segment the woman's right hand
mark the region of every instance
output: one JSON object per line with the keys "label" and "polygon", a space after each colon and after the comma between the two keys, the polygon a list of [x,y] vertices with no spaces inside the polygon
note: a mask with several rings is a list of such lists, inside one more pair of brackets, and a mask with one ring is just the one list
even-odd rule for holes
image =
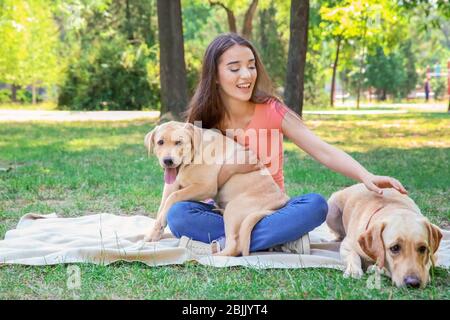
{"label": "woman's right hand", "polygon": [[254,153],[248,150],[242,151],[244,150],[236,150],[234,159],[238,160],[237,163],[230,163],[232,164],[225,163],[220,170],[218,178],[218,186],[219,188],[228,181],[231,176],[235,174],[242,174],[259,170],[265,167],[258,160],[254,154]]}
{"label": "woman's right hand", "polygon": [[403,186],[397,179],[387,176],[381,176],[370,174],[369,173],[362,181],[365,185],[368,190],[373,191],[377,193],[382,195],[383,193],[382,189],[385,188],[393,188],[403,194],[408,194],[407,190],[403,187]]}

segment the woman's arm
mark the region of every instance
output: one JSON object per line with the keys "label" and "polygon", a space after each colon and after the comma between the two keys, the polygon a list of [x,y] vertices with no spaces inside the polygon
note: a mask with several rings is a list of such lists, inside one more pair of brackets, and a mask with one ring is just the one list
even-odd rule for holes
{"label": "woman's arm", "polygon": [[323,141],[307,128],[301,119],[291,112],[287,112],[282,122],[282,128],[283,134],[287,136],[291,141],[318,161],[327,167],[352,179],[362,182],[370,190],[382,194],[381,188],[387,188],[391,187],[396,189],[402,193],[407,194],[406,190],[399,181],[394,178],[385,176],[378,176],[373,174],[368,171],[358,162],[349,155],[343,151],[330,145]]}
{"label": "woman's arm", "polygon": [[243,156],[245,160],[237,163],[223,164],[219,172],[218,179],[218,188],[222,187],[229,179],[232,175],[240,173],[246,173],[258,170],[260,170],[263,166],[258,160],[254,154],[248,150],[243,151],[236,149],[235,151],[235,155],[234,159],[237,159]]}

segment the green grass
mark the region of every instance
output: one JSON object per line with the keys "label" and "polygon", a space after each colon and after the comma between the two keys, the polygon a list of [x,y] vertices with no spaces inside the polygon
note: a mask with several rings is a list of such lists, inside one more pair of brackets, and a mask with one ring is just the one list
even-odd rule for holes
{"label": "green grass", "polygon": [[42,102],[34,104],[28,103],[25,104],[21,103],[14,103],[10,102],[12,103],[1,103],[0,105],[0,109],[24,110],[42,110],[53,111],[57,110],[57,107],[56,103],[52,102]]}
{"label": "green grass", "polygon": [[[129,215],[146,214],[153,216],[158,207],[162,190],[162,172],[153,159],[148,159],[143,144],[143,137],[155,124],[143,121],[130,122],[48,123],[41,122],[19,123],[0,123],[0,168],[13,167],[7,171],[0,171],[0,239],[10,229],[15,227],[20,217],[28,212],[57,213],[64,217],[104,212]],[[423,290],[396,289],[387,278],[383,278],[381,290],[366,288],[367,274],[362,280],[344,279],[340,271],[329,269],[258,270],[241,267],[215,268],[189,263],[179,266],[149,267],[140,263],[115,263],[109,266],[79,264],[82,282],[80,290],[72,291],[67,289],[67,265],[36,267],[14,265],[0,267],[0,299],[117,299],[388,299],[450,299],[450,271],[436,267],[433,283]],[[372,172],[396,177],[407,187],[411,196],[432,222],[445,227],[449,225],[450,213],[448,198],[450,179],[448,168],[450,152],[449,115],[442,113],[409,113],[398,115],[341,116],[317,115],[305,115],[305,121],[320,137],[348,152]],[[304,154],[290,142],[285,142],[286,162],[285,166],[286,188],[291,196],[309,192],[318,192],[327,197],[333,192],[354,182],[327,169]]]}
{"label": "green grass", "polygon": [[[8,110],[33,110],[56,111],[61,111],[59,110],[72,111],[65,107],[58,107],[57,103],[53,101],[43,101],[45,102],[40,102],[35,104],[29,103],[15,103],[11,102],[5,103],[0,103],[0,111],[1,109]],[[154,110],[149,107],[142,107],[144,108],[140,111],[152,111]],[[73,111],[96,111],[94,110],[71,110]]]}

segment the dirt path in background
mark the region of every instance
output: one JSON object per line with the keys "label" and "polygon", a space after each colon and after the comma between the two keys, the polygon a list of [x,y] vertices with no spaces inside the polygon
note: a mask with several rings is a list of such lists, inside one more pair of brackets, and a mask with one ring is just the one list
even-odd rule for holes
{"label": "dirt path in background", "polygon": [[[121,121],[141,119],[154,120],[159,119],[159,111],[70,111],[36,110],[28,110],[0,109],[0,122],[14,122],[45,121],[60,122],[69,121]],[[379,115],[386,114],[400,114],[407,113],[410,109],[411,111],[434,112],[447,112],[447,107],[443,104],[394,104],[375,110],[363,110],[367,107],[373,108],[375,105],[366,104],[368,105],[362,105],[360,110],[339,110],[339,106],[336,110],[310,111],[308,110],[303,111],[304,114],[342,115],[366,115],[375,114]],[[395,110],[389,110],[389,107],[396,108]]]}
{"label": "dirt path in background", "polygon": [[159,118],[159,111],[55,111],[33,110],[16,110],[0,109],[0,122],[16,122],[39,121],[53,121],[57,122],[74,121],[118,121],[142,119],[155,120]]}

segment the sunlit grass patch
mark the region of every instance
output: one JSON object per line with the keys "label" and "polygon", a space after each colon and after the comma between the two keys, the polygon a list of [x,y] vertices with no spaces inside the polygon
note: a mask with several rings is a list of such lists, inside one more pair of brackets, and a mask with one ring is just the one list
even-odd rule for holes
{"label": "sunlit grass patch", "polygon": [[27,104],[17,103],[4,103],[0,104],[0,109],[4,109],[23,110],[49,110],[47,111],[53,110],[57,110],[58,108],[56,103],[54,102],[49,101],[47,102],[43,102],[35,104],[31,104],[31,103]]}
{"label": "sunlit grass patch", "polygon": [[305,119],[305,123],[317,134],[329,143],[336,144],[350,152],[365,152],[379,148],[393,148],[404,149],[425,147],[450,148],[450,116],[447,114],[406,114],[404,115],[392,115],[380,116],[376,115],[358,116],[325,116],[309,115]]}

